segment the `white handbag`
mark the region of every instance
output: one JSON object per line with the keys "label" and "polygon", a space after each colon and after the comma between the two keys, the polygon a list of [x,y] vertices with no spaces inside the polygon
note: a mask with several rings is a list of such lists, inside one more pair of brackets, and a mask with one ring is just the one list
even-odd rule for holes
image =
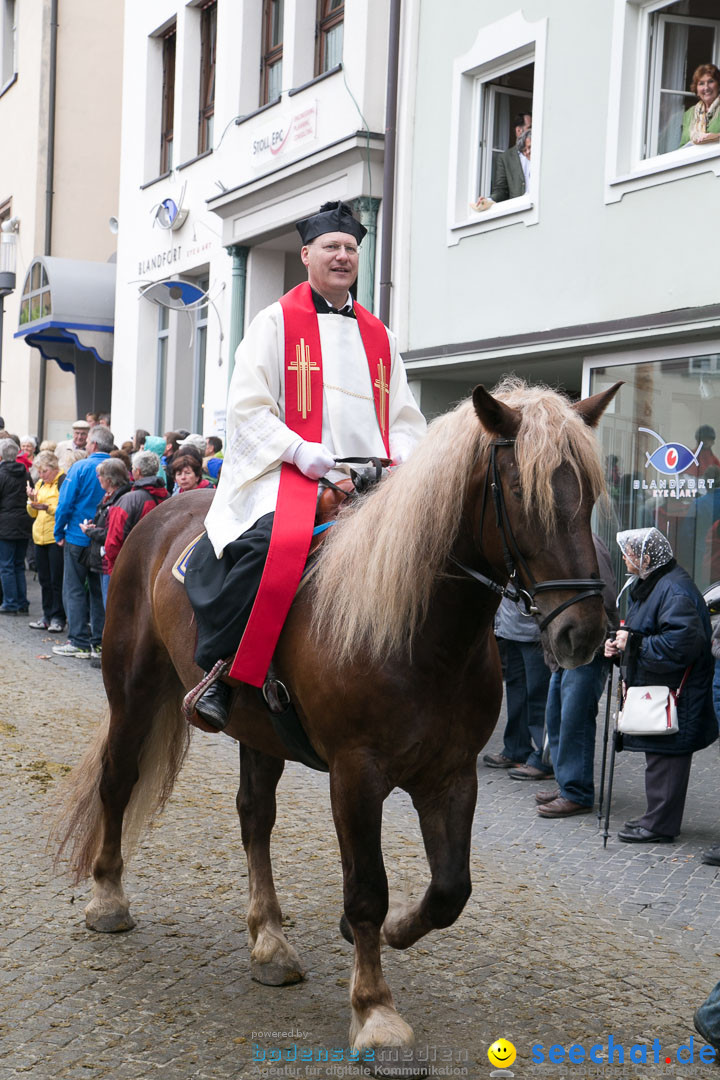
{"label": "white handbag", "polygon": [[679,732],[677,710],[677,703],[690,671],[690,666],[686,671],[677,691],[663,685],[643,686],[631,686],[626,689],[622,709],[618,715],[617,730],[627,735],[653,735],[674,734]]}

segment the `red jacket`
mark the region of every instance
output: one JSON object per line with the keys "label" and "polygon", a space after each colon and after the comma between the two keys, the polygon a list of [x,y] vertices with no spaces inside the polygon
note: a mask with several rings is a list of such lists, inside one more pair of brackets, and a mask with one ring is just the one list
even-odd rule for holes
{"label": "red jacket", "polygon": [[168,492],[159,477],[141,477],[134,482],[132,490],[123,496],[110,508],[108,516],[107,535],[105,542],[105,556],[103,568],[104,572],[110,574],[122,546],[133,527],[159,503],[168,498]]}

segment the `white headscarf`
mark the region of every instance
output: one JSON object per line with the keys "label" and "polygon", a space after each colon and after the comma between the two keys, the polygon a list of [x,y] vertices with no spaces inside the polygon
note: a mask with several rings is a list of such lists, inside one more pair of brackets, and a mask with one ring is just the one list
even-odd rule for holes
{"label": "white headscarf", "polygon": [[645,579],[653,572],[673,559],[674,555],[669,541],[657,528],[649,528],[626,530],[617,533],[616,540],[623,554],[635,568],[635,573],[640,579]]}

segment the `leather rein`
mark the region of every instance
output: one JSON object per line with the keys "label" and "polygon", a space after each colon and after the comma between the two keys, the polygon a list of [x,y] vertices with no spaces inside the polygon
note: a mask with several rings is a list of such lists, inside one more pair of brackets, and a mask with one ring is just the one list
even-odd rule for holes
{"label": "leather rein", "polygon": [[[540,632],[544,631],[551,621],[568,607],[583,600],[601,596],[604,588],[603,581],[596,579],[565,579],[537,582],[516,543],[508,514],[496,457],[496,448],[515,445],[515,438],[496,439],[490,444],[491,452],[483,488],[479,535],[483,533],[488,486],[491,490],[497,527],[501,537],[505,566],[510,580],[504,585],[468,566],[451,554],[451,561],[472,578],[496,594],[524,607],[522,614],[531,617],[542,614],[535,603],[536,594],[553,590],[579,590],[576,595],[558,605],[539,624]],[[527,588],[523,588],[518,582],[518,569],[527,582]]]}

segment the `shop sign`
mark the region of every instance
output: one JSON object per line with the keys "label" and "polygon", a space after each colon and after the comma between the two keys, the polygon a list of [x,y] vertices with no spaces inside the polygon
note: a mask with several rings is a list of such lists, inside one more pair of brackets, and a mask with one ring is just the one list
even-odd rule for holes
{"label": "shop sign", "polygon": [[687,470],[692,464],[699,465],[698,456],[703,445],[701,441],[695,453],[683,444],[675,443],[666,443],[658,433],[651,429],[639,426],[638,430],[652,435],[661,445],[651,454],[646,452],[646,469],[650,464],[659,472],[670,475],[677,475]]}
{"label": "shop sign", "polygon": [[165,230],[175,231],[181,228],[185,221],[188,215],[188,210],[178,206],[173,199],[168,197],[162,200],[155,209],[154,224]]}
{"label": "shop sign", "polygon": [[686,498],[694,498],[708,493],[714,486],[714,480],[710,478],[701,478],[690,477],[686,478],[673,478],[669,479],[661,478],[657,481],[633,480],[633,489],[646,491],[656,498],[672,498],[677,499]]}
{"label": "shop sign", "polygon": [[289,116],[279,117],[268,129],[261,129],[252,141],[250,149],[251,162],[254,167],[263,167],[275,158],[288,153],[316,138],[317,128],[317,102]]}
{"label": "shop sign", "polygon": [[181,253],[181,245],[178,244],[166,250],[151,256],[145,259],[141,259],[138,264],[140,277],[146,275],[152,270],[164,270],[180,261]]}
{"label": "shop sign", "polygon": [[[694,452],[682,443],[667,442],[653,429],[639,427],[637,431],[651,434],[661,444],[651,453],[646,451],[645,469],[651,466],[659,473],[664,474],[659,480],[646,481],[633,480],[633,489],[648,491],[656,498],[693,498],[706,493],[714,487],[714,480],[694,477],[680,478],[680,474],[684,472],[693,465],[699,466],[699,455],[703,445],[702,441]],[[670,476],[669,480],[663,476]]]}

